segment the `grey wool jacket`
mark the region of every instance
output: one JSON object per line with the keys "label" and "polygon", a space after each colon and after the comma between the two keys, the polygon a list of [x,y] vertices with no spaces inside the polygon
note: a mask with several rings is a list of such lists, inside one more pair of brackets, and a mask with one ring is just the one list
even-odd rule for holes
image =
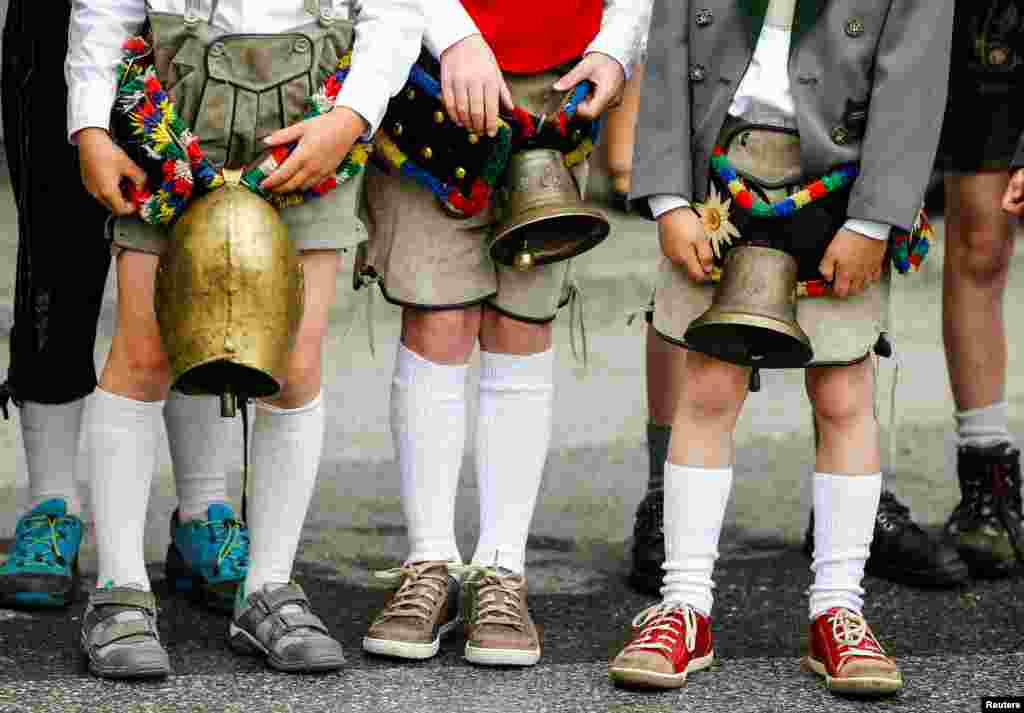
{"label": "grey wool jacket", "polygon": [[[952,0],[798,0],[789,67],[805,176],[818,177],[841,163],[859,162],[861,172],[853,187],[847,217],[882,222],[910,230],[917,216],[935,157],[947,96],[953,14]],[[710,158],[729,107],[750,62],[768,4],[767,0],[655,0],[647,49],[648,56],[637,123],[631,197],[645,214],[648,196],[672,193],[697,202],[706,198]]]}

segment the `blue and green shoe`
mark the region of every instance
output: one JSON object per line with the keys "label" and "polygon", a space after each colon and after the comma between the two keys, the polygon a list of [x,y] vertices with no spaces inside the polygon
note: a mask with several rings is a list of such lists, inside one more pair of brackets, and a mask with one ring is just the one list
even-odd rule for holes
{"label": "blue and green shoe", "polygon": [[226,613],[232,613],[237,589],[246,577],[249,557],[249,538],[247,526],[238,519],[229,504],[215,503],[207,508],[207,520],[194,520],[181,523],[176,510],[171,519],[171,543],[168,548],[165,569],[170,591],[182,593],[212,609]]}
{"label": "blue and green shoe", "polygon": [[41,607],[63,607],[74,601],[79,581],[79,552],[83,537],[83,523],[79,517],[67,514],[67,502],[59,498],[45,500],[20,518],[17,524],[13,546],[6,559],[0,566],[0,603],[10,606]]}

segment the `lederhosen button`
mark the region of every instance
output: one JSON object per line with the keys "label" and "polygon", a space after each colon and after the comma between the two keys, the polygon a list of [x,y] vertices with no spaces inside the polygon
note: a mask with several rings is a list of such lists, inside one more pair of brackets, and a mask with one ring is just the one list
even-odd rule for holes
{"label": "lederhosen button", "polygon": [[697,25],[700,27],[705,27],[711,25],[714,19],[714,16],[712,11],[708,9],[703,9],[697,12],[695,20]]}
{"label": "lederhosen button", "polygon": [[866,28],[862,19],[854,17],[847,20],[845,24],[845,33],[852,38],[857,38],[864,34]]}
{"label": "lederhosen button", "polygon": [[706,77],[706,70],[704,66],[699,64],[694,64],[689,71],[689,79],[693,82],[703,82]]}
{"label": "lederhosen button", "polygon": [[834,143],[841,146],[848,145],[850,138],[850,133],[844,126],[835,126],[831,132],[831,137]]}

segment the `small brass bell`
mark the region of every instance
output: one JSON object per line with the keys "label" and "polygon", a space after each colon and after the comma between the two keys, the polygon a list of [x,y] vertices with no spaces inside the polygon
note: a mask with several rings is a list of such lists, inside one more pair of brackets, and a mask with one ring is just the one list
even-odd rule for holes
{"label": "small brass bell", "polygon": [[232,416],[246,398],[266,398],[280,391],[279,375],[284,372],[303,311],[304,283],[298,253],[276,208],[238,183],[238,176],[226,171],[226,185],[194,201],[174,225],[167,251],[162,255],[156,281],[156,310],[162,341],[170,362],[174,388],[188,394],[220,395],[223,416]]}
{"label": "small brass bell", "polygon": [[814,357],[810,341],[796,320],[797,260],[782,250],[760,246],[738,245],[726,255],[722,271],[722,278],[716,288],[712,304],[706,312],[691,323],[683,338],[688,347],[731,363],[758,368],[802,368]]}
{"label": "small brass bell", "polygon": [[603,213],[585,204],[580,198],[578,187],[560,152],[548,149],[528,149],[513,155],[509,162],[503,206],[503,217],[490,237],[489,252],[494,262],[524,270],[537,266],[572,258],[594,247],[606,238],[610,231],[610,223]]}

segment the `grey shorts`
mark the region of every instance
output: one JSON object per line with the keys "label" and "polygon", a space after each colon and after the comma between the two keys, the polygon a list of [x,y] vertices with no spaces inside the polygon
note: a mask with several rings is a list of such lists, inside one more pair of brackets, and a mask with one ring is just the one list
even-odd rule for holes
{"label": "grey shorts", "polygon": [[[367,230],[358,213],[363,202],[365,172],[350,179],[322,197],[297,205],[285,207],[280,214],[288,229],[289,237],[294,241],[299,252],[326,250],[342,250],[353,247],[366,238]],[[156,226],[145,223],[135,216],[112,219],[110,228],[114,253],[128,250],[160,255],[166,250],[170,234],[167,226]]]}
{"label": "grey shorts", "polygon": [[[800,297],[797,301],[797,322],[809,337],[814,355],[810,366],[844,365],[858,362],[871,352],[881,333],[887,331],[890,299],[890,273],[886,268],[882,280],[867,288],[863,293],[848,298],[824,297]],[[697,284],[690,279],[684,269],[663,258],[660,264],[653,304],[653,327],[659,335],[672,342],[686,347],[684,335],[691,322],[710,307],[715,288],[712,283]]]}
{"label": "grey shorts", "polygon": [[[495,205],[481,216],[466,220],[452,218],[445,213],[434,195],[416,182],[371,169],[367,176],[366,193],[368,224],[371,236],[365,262],[376,274],[383,293],[388,300],[398,305],[428,309],[453,309],[484,303],[503,313],[520,320],[540,323],[550,321],[568,300],[572,290],[570,261],[566,260],[521,272],[495,264],[489,257],[486,242],[496,215]],[[556,71],[535,75],[506,77],[517,105],[534,111],[550,99],[552,84],[562,75]],[[572,169],[581,196],[585,193],[588,167],[585,162]]]}

